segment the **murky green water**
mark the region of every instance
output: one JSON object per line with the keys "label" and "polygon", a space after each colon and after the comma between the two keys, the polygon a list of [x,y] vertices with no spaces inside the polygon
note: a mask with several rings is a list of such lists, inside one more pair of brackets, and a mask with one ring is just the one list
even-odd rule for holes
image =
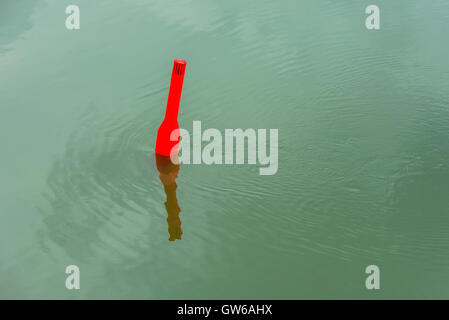
{"label": "murky green water", "polygon": [[[449,298],[449,41],[449,3],[445,1],[260,1],[105,1],[0,0],[0,298],[289,298]],[[180,165],[176,185],[164,190],[154,158],[155,134],[164,114],[172,62],[177,57],[188,61],[179,119],[180,126],[191,130],[193,120],[201,120],[204,128],[279,128],[279,171],[273,176],[259,176],[257,166]],[[368,31],[365,27],[365,6],[376,3],[381,9],[381,31]],[[65,29],[65,6],[77,3],[81,11],[81,30],[69,31]],[[377,264],[381,271],[381,290],[370,291],[365,288],[365,266]],[[72,263],[81,269],[81,291],[65,289],[65,268]],[[168,241],[167,208],[172,214],[171,222],[179,236],[178,206],[183,240]],[[167,192],[170,204],[165,206]]]}

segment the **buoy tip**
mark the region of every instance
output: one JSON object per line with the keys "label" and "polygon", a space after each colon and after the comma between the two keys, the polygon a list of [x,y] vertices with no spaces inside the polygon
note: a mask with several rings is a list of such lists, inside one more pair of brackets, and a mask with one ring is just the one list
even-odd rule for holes
{"label": "buoy tip", "polygon": [[186,61],[182,59],[175,59],[174,61],[173,70],[173,74],[179,75],[183,76],[185,72],[186,65]]}
{"label": "buoy tip", "polygon": [[174,62],[175,64],[179,64],[186,65],[186,61],[182,59],[175,59]]}

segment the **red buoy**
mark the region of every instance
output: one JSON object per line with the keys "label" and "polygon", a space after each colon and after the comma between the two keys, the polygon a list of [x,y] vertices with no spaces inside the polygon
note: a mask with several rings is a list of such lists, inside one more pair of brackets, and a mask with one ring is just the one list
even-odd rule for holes
{"label": "red buoy", "polygon": [[170,136],[174,130],[179,129],[178,120],[177,121],[182,88],[186,65],[186,60],[175,59],[172,73],[167,105],[166,110],[165,117],[158,130],[155,153],[162,155],[169,156],[179,153],[178,152],[179,135],[177,140],[171,141]]}

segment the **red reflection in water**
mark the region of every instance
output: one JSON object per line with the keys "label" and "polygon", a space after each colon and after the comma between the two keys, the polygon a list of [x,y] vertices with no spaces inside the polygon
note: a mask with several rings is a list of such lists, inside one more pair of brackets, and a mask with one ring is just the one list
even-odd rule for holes
{"label": "red reflection in water", "polygon": [[168,216],[167,219],[169,236],[169,241],[181,240],[182,231],[181,226],[181,221],[179,217],[180,210],[176,196],[176,191],[177,187],[176,180],[181,165],[176,165],[172,163],[170,157],[156,154],[156,165],[158,170],[160,174],[159,177],[163,185],[166,196],[166,200],[165,205]]}

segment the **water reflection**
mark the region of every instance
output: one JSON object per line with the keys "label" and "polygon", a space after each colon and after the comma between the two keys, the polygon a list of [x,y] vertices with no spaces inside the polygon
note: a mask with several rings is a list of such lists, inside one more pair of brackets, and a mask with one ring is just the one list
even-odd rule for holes
{"label": "water reflection", "polygon": [[179,216],[181,210],[178,204],[176,196],[176,191],[177,187],[176,180],[181,165],[176,165],[172,163],[170,157],[156,154],[156,162],[157,168],[160,174],[159,177],[163,185],[166,196],[165,209],[166,207],[167,215],[168,231],[170,236],[169,241],[181,240],[182,231],[181,226],[181,222]]}

